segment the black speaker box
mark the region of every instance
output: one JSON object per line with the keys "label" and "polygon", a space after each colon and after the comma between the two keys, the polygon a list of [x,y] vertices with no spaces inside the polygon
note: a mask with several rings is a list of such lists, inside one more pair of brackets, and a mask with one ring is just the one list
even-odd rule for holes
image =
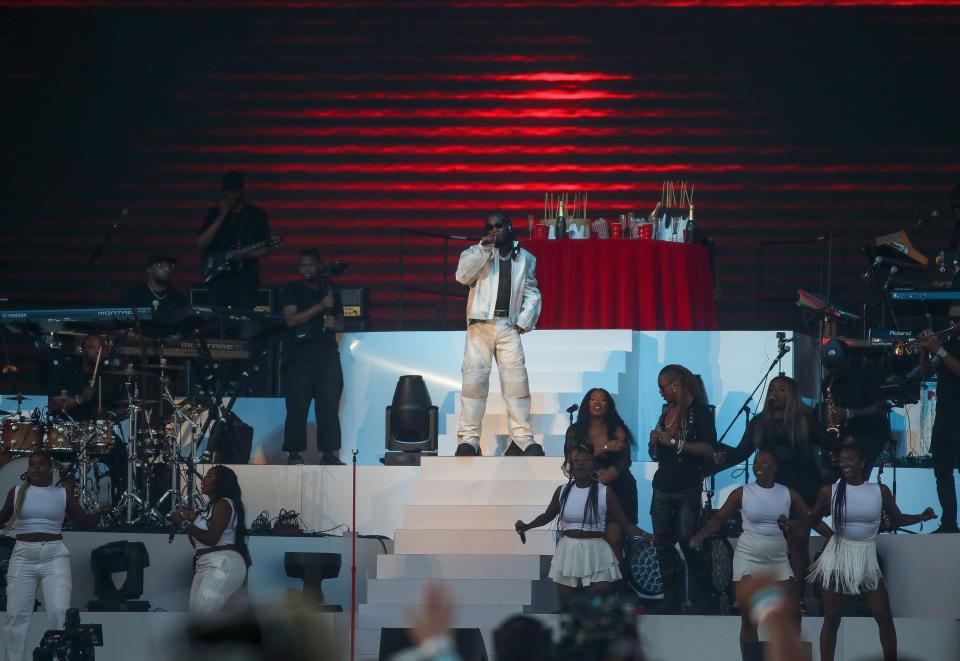
{"label": "black speaker box", "polygon": [[[465,661],[488,661],[485,645],[479,628],[461,628],[452,630],[458,654]],[[379,653],[379,660],[385,661],[400,651],[415,645],[409,635],[409,630],[401,628],[382,628],[381,633]]]}

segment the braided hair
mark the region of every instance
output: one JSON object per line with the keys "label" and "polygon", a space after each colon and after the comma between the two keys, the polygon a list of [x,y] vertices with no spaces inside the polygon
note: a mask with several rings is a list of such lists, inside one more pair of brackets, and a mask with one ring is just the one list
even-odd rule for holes
{"label": "braided hair", "polygon": [[[27,491],[31,484],[29,478],[29,470],[23,474],[23,475],[16,499],[13,512],[10,518],[4,526],[4,530],[11,530],[16,520],[20,517],[25,501]],[[28,458],[28,465],[29,460],[36,456],[42,457],[53,470],[54,464],[52,458],[47,452],[39,450],[32,451]]]}
{"label": "braided hair", "polygon": [[[564,474],[568,476],[568,482],[562,489],[559,501],[559,514],[556,520],[556,528],[558,532],[562,532],[562,522],[566,504],[569,494],[575,483],[571,465],[573,456],[579,454],[587,454],[593,460],[594,456],[593,449],[579,442],[574,448],[567,453],[562,467]],[[589,521],[596,524],[602,524],[599,508],[599,481],[594,471],[591,476],[591,481],[586,501],[584,505],[583,524],[587,525]]]}
{"label": "braided hair", "polygon": [[[845,512],[847,485],[847,481],[841,472],[839,481],[836,487],[832,505],[831,512],[833,527],[835,533],[838,538],[842,538],[843,518]],[[840,453],[847,452],[851,452],[855,454],[862,463],[863,459],[863,451],[855,444],[849,444],[840,449]]]}
{"label": "braided hair", "polygon": [[217,502],[223,499],[231,499],[236,517],[236,544],[241,550],[241,554],[246,556],[248,552],[247,547],[247,539],[249,532],[245,522],[245,509],[242,499],[242,494],[236,473],[229,467],[217,464],[211,469],[215,471],[214,491],[211,495],[210,512]]}

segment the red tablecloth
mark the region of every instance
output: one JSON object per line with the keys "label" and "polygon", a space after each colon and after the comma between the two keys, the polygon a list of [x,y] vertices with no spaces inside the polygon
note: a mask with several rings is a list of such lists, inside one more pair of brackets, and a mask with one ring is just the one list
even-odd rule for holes
{"label": "red tablecloth", "polygon": [[618,328],[640,330],[712,330],[717,328],[716,309],[708,250],[704,246],[645,240],[619,240],[607,239],[569,240],[526,240],[521,244],[537,258],[536,274],[543,300],[542,312],[537,327],[543,329]]}

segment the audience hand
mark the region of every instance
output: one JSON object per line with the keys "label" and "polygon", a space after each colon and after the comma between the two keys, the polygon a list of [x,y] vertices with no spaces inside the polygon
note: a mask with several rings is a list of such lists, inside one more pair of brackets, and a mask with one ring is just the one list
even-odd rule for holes
{"label": "audience hand", "polygon": [[425,588],[424,599],[418,611],[407,611],[407,619],[411,629],[411,637],[418,646],[429,639],[449,633],[454,617],[454,610],[450,596],[442,586],[436,583],[431,583]]}

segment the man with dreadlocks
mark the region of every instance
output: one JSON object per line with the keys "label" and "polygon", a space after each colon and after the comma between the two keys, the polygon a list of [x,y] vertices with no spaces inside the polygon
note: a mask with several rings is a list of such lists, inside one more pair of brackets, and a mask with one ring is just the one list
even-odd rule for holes
{"label": "man with dreadlocks", "polygon": [[527,530],[540,527],[557,518],[557,528],[562,534],[556,548],[548,575],[556,584],[561,605],[568,604],[579,588],[591,593],[608,592],[611,583],[622,577],[617,560],[610,545],[605,538],[605,527],[608,522],[618,524],[629,535],[642,536],[652,541],[652,536],[629,521],[623,512],[615,492],[599,482],[593,449],[585,445],[577,445],[568,454],[564,467],[570,478],[567,484],[557,488],[546,511],[528,524],[518,521],[515,528],[522,538]]}
{"label": "man with dreadlocks", "polygon": [[[823,486],[812,514],[815,530],[828,539],[821,555],[814,564],[808,580],[822,585],[824,615],[820,639],[820,657],[822,661],[833,661],[842,612],[842,594],[864,594],[869,608],[878,625],[884,661],[895,661],[897,657],[896,633],[887,590],[878,563],[875,543],[882,512],[886,512],[894,526],[906,526],[937,518],[930,506],[918,515],[901,514],[887,485],[866,482],[864,475],[864,452],[856,445],[847,445],[840,450],[837,462],[841,477],[836,484]],[[830,514],[832,526],[827,526],[821,519]]]}
{"label": "man with dreadlocks", "polygon": [[484,236],[478,244],[470,247],[461,254],[456,274],[457,281],[468,287],[466,343],[462,368],[461,405],[456,456],[479,456],[481,424],[485,412],[492,361],[496,357],[501,379],[501,392],[506,406],[511,437],[505,456],[544,456],[542,446],[534,441],[531,422],[531,402],[528,378],[520,336],[534,329],[540,313],[541,296],[535,279],[535,257],[518,245],[509,217],[500,210],[487,216]]}
{"label": "man with dreadlocks", "polygon": [[[44,607],[48,617],[48,629],[62,629],[71,598],[72,586],[69,552],[63,542],[61,530],[66,517],[85,527],[96,526],[99,516],[85,512],[70,489],[53,484],[53,461],[47,453],[38,451],[29,455],[28,468],[21,484],[10,489],[0,512],[0,523],[6,531],[13,530],[16,540],[7,570],[7,596],[4,643],[7,661],[24,661],[28,627],[33,613],[38,582],[42,590]],[[101,512],[109,510],[111,506],[104,506]]]}

